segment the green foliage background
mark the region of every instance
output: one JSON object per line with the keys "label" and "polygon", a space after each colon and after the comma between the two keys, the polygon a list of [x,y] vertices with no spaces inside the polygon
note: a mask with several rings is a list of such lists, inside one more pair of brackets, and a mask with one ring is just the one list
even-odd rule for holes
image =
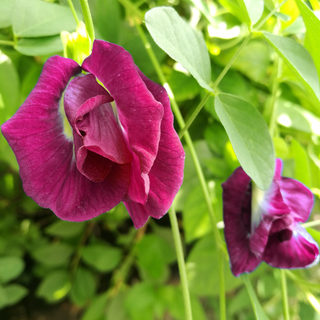
{"label": "green foliage background", "polygon": [[[75,223],[60,221],[50,210],[42,209],[23,193],[16,160],[4,137],[0,134],[0,319],[36,319],[40,315],[46,319],[123,320],[184,319],[184,308],[170,222],[167,216],[158,221],[151,219],[143,229],[135,230],[123,204],[89,222]],[[271,152],[265,139],[257,137],[256,143],[261,149],[239,148],[253,136],[251,130],[259,132],[262,125],[249,118],[256,113],[261,114],[266,123],[270,124],[274,103],[276,108],[273,142],[276,156],[284,160],[284,176],[300,180],[314,192],[316,200],[310,220],[320,220],[320,94],[319,85],[320,63],[320,4],[317,0],[301,1],[289,0],[263,24],[261,30],[254,33],[216,89],[219,98],[210,97],[189,129],[206,180],[217,221],[222,221],[221,185],[239,164],[238,158],[251,167],[257,165],[256,154],[268,156]],[[201,100],[214,82],[248,35],[251,25],[266,17],[278,2],[270,0],[257,0],[253,11],[247,12],[243,0],[137,0],[90,0],[96,37],[119,44],[131,53],[137,66],[153,81],[160,81],[135,25],[141,25],[153,49],[184,118],[188,119]],[[28,95],[38,80],[43,64],[49,56],[63,53],[60,31],[75,31],[76,25],[67,0],[0,0],[0,125],[11,117]],[[174,202],[184,243],[188,279],[194,316],[196,320],[219,319],[219,297],[218,254],[204,197],[188,147],[185,145],[186,157],[184,182]],[[198,74],[192,76],[156,45],[145,26],[144,13],[158,6],[171,6],[198,33],[202,35],[209,53],[212,74],[204,63],[204,74],[199,71],[207,53],[200,51],[204,58],[189,61]],[[316,266],[310,269],[294,270],[287,274],[291,319],[320,319],[320,268]],[[283,319],[279,271],[263,263],[249,276],[265,313],[271,319]],[[248,294],[242,280],[231,275],[229,266],[225,264],[225,282],[227,294],[227,319],[245,320],[255,319]],[[229,108],[234,105],[240,110],[248,110],[242,124],[250,120],[251,127],[238,135],[234,135],[234,123],[238,116]],[[264,183],[270,174],[258,167],[253,175]],[[307,228],[316,241],[320,244],[320,232],[316,228]],[[227,123],[221,124],[223,111],[228,115],[229,131]],[[81,7],[75,0],[74,5],[80,18]],[[157,27],[156,18],[149,15],[149,21]],[[186,41],[192,41],[193,30]],[[241,155],[238,150],[248,152]]]}

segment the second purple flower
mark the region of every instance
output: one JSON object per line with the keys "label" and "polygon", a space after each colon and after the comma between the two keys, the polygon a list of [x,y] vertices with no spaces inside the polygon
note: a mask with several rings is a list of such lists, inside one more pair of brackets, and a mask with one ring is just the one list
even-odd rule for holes
{"label": "second purple flower", "polygon": [[276,166],[273,181],[270,187],[266,192],[256,188],[252,188],[252,183],[250,178],[241,167],[236,169],[226,182],[222,184],[223,190],[223,206],[225,230],[225,237],[230,258],[231,270],[236,277],[244,272],[251,272],[263,261],[274,267],[287,269],[308,267],[315,264],[319,261],[319,250],[318,245],[308,233],[300,224],[308,220],[313,204],[313,193],[301,183],[293,179],[281,177],[282,163],[281,159],[276,159]]}

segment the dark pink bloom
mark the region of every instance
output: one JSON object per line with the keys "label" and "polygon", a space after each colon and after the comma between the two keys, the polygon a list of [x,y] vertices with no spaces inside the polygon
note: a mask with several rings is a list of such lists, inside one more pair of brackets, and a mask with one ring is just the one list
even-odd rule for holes
{"label": "dark pink bloom", "polygon": [[[180,141],[173,127],[173,118],[168,97],[164,88],[145,77],[134,63],[131,55],[120,46],[107,42],[95,40],[92,53],[83,63],[81,67],[72,60],[56,56],[49,58],[45,64],[38,83],[14,116],[1,127],[1,131],[9,143],[16,155],[25,192],[40,205],[51,209],[60,219],[72,221],[82,221],[93,218],[111,209],[122,200],[125,204],[136,228],[143,226],[150,216],[160,218],[166,213],[182,183],[185,154]],[[59,105],[63,92],[65,113],[73,130],[73,141],[64,136],[62,118],[59,112]]]}
{"label": "dark pink bloom", "polygon": [[224,232],[230,259],[231,269],[235,277],[245,272],[251,272],[263,261],[274,267],[287,269],[308,267],[317,263],[319,259],[319,252],[318,245],[314,240],[300,224],[307,221],[313,206],[313,195],[309,189],[299,182],[293,179],[281,177],[282,161],[277,158],[275,173],[272,184],[266,192],[256,188],[252,191],[251,179],[240,166],[236,169],[226,182],[222,184],[223,190]]}

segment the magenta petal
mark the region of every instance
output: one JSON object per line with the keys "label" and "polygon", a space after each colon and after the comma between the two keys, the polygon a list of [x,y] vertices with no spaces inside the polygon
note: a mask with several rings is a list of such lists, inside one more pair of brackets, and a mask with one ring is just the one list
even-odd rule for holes
{"label": "magenta petal", "polygon": [[117,45],[99,40],[95,40],[93,46],[92,54],[83,62],[82,68],[91,73],[101,81],[115,101],[119,116],[120,122],[128,136],[128,142],[133,152],[139,157],[141,168],[141,172],[147,174],[151,169],[157,155],[160,136],[160,127],[163,114],[163,106],[154,97],[150,92],[138,72],[130,54],[121,47]]}
{"label": "magenta petal", "polygon": [[93,218],[110,209],[120,202],[127,190],[129,184],[130,164],[120,165],[114,164],[106,179],[100,183],[95,183],[89,180],[77,170],[73,156],[73,144],[63,135],[63,125],[59,110],[59,101],[70,78],[82,70],[75,61],[57,56],[48,59],[44,66],[39,81],[24,103],[13,117],[2,126],[2,132],[15,153],[19,166],[24,189],[27,195],[31,197],[40,205],[53,210],[60,219],[72,221],[82,221]]}
{"label": "magenta petal", "polygon": [[250,251],[250,240],[249,236],[250,232],[251,210],[251,179],[240,166],[233,173],[222,185],[223,191],[223,210],[225,227],[224,232],[228,251],[230,258],[230,262],[232,273],[237,276],[245,272],[251,272],[260,264],[262,260]]}
{"label": "magenta petal", "polygon": [[[81,118],[77,117],[76,127],[83,137],[83,144],[85,148],[102,156],[107,158],[112,161],[120,164],[132,162],[132,156],[126,145],[120,128],[114,116],[112,108],[110,104],[104,104],[95,108]],[[90,104],[95,102],[95,97],[88,100],[79,110],[79,112],[83,108],[87,109]]]}
{"label": "magenta petal", "polygon": [[289,214],[285,215],[284,215],[280,218],[273,221],[272,226],[270,232],[270,234],[272,234],[291,227],[292,226],[294,221],[292,216]]}
{"label": "magenta petal", "polygon": [[300,182],[293,179],[287,178],[282,177],[280,181],[278,181],[280,188],[282,196],[285,202],[291,210],[291,214],[296,222],[304,222],[308,220],[314,202],[314,198],[312,192]]}
{"label": "magenta petal", "polygon": [[292,231],[292,235],[290,238],[289,232],[287,238],[285,233],[275,233],[269,237],[269,241],[264,254],[264,261],[271,265],[273,267],[289,269],[294,268],[304,268],[316,264],[319,259],[319,251],[317,243],[313,239],[304,228],[297,223]]}
{"label": "magenta petal", "polygon": [[162,104],[164,108],[164,116],[161,125],[161,135],[157,157],[148,175],[150,180],[150,189],[147,201],[145,205],[131,201],[124,202],[127,208],[136,228],[139,228],[145,224],[149,216],[159,219],[167,212],[171,205],[176,194],[181,186],[183,179],[183,173],[185,153],[178,136],[173,126],[173,117],[168,96],[164,88],[150,80],[139,72],[148,89],[153,94],[154,98]]}
{"label": "magenta petal", "polygon": [[265,214],[275,217],[275,216],[279,216],[290,213],[290,209],[286,204],[283,199],[282,196],[279,186],[276,182],[272,182],[272,183],[269,189],[265,192],[265,196],[263,201],[261,205],[263,210]]}
{"label": "magenta petal", "polygon": [[263,256],[263,253],[267,244],[270,230],[272,225],[273,219],[267,216],[262,219],[260,223],[257,227],[252,235],[250,236],[249,241],[250,250],[257,258],[262,260]]}
{"label": "magenta petal", "polygon": [[100,104],[113,101],[113,99],[110,95],[102,86],[98,84],[95,77],[91,74],[77,76],[71,80],[66,89],[64,96],[64,106],[67,117],[72,127],[74,127],[76,120],[76,118],[87,113],[92,110],[82,110],[81,115],[77,114],[80,107],[88,100],[93,97],[100,96],[104,96],[104,100]]}
{"label": "magenta petal", "polygon": [[141,175],[140,163],[139,159],[137,155],[133,153],[133,160],[131,163],[130,184],[128,190],[125,201],[129,201],[136,202],[141,204],[145,204],[147,200],[149,191],[150,189],[150,183],[148,175],[145,175],[145,180],[144,178],[142,174]]}

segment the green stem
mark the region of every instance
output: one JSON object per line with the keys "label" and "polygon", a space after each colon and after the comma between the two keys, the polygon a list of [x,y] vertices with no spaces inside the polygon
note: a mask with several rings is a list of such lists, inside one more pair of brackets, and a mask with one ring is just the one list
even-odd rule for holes
{"label": "green stem", "polygon": [[78,26],[80,21],[79,20],[73,4],[72,0],[68,0],[68,3],[73,15],[75,20],[77,24]]}
{"label": "green stem", "polygon": [[301,224],[304,228],[308,228],[318,226],[320,225],[320,220],[314,220],[316,221],[312,221],[305,223]]}
{"label": "green stem", "polygon": [[0,45],[15,46],[16,44],[14,41],[0,40]]}
{"label": "green stem", "polygon": [[220,300],[219,298],[220,306],[220,320],[226,320],[226,307],[225,288],[224,268],[224,255],[223,255],[221,250],[220,249],[219,256],[219,276],[220,296]]}
{"label": "green stem", "polygon": [[187,121],[185,125],[182,130],[181,130],[179,134],[179,135],[180,140],[193,122],[209,98],[210,98],[211,94],[212,93],[208,92],[206,94],[193,112]]}
{"label": "green stem", "polygon": [[[226,254],[226,250],[221,238],[219,231],[217,227],[217,223],[208,189],[201,166],[197,155],[191,138],[188,132],[186,130],[184,137],[188,147],[195,166],[196,171],[202,187],[208,209],[214,235],[218,245]],[[147,39],[141,26],[137,23],[134,23],[142,40],[152,62],[154,66],[158,76],[162,84],[167,91],[171,102],[172,109],[180,127],[183,128],[185,125],[185,123],[175,99],[171,89],[163,73],[160,65],[154,53],[150,44]]]}
{"label": "green stem", "polygon": [[289,309],[288,298],[286,281],[286,277],[285,270],[281,269],[280,271],[281,275],[281,283],[282,299],[283,305],[284,319],[286,320],[290,320]]}
{"label": "green stem", "polygon": [[88,34],[92,41],[93,42],[95,38],[94,29],[92,18],[90,10],[88,3],[88,0],[80,0],[80,2],[84,18],[86,27]]}
{"label": "green stem", "polygon": [[280,62],[278,55],[276,55],[275,58],[274,67],[275,73],[273,78],[273,82],[271,94],[271,99],[270,103],[271,107],[271,115],[269,124],[269,128],[270,136],[274,137],[276,125],[277,104],[277,100],[279,89],[279,83],[278,79],[281,65]]}
{"label": "green stem", "polygon": [[142,13],[135,4],[131,3],[131,1],[127,0],[118,0],[127,10],[132,12],[133,17],[135,16],[140,19],[141,22],[143,19],[143,15]]}
{"label": "green stem", "polygon": [[193,319],[192,314],[191,304],[189,291],[188,287],[186,271],[183,250],[180,236],[179,229],[176,214],[172,206],[169,210],[169,216],[171,224],[172,231],[175,245],[180,276],[182,288],[184,302],[185,310],[185,319],[187,320],[191,320]]}
{"label": "green stem", "polygon": [[253,32],[258,31],[271,16],[279,10],[277,9],[279,9],[289,0],[285,0],[283,1],[277,6],[262,20],[260,22],[254,29]]}
{"label": "green stem", "polygon": [[[234,55],[228,63],[220,74],[219,76],[211,87],[214,91],[216,89],[218,85],[230,68],[242,50],[247,44],[251,38],[253,34],[253,30],[245,39]],[[203,99],[201,101],[187,121],[186,125],[183,128],[180,132],[179,137],[181,138],[193,122],[203,107],[210,96],[210,93],[207,93]],[[255,30],[257,30],[288,0],[285,0],[281,3],[264,18],[257,26]]]}
{"label": "green stem", "polygon": [[[252,33],[250,33],[245,39],[244,41],[238,49],[237,51],[225,67],[211,87],[214,91],[215,90],[220,82],[228,71],[244,47],[246,46],[250,39],[252,35]],[[197,116],[203,107],[210,96],[210,93],[208,92],[196,108],[192,114],[187,121],[186,125],[184,127],[181,131],[179,135],[180,139],[181,138]]]}
{"label": "green stem", "polygon": [[256,318],[256,319],[263,320],[267,320],[268,318],[265,314],[265,313],[257,297],[253,288],[250,280],[248,276],[248,274],[244,273],[241,276],[242,280],[243,280],[248,292],[251,302]]}

